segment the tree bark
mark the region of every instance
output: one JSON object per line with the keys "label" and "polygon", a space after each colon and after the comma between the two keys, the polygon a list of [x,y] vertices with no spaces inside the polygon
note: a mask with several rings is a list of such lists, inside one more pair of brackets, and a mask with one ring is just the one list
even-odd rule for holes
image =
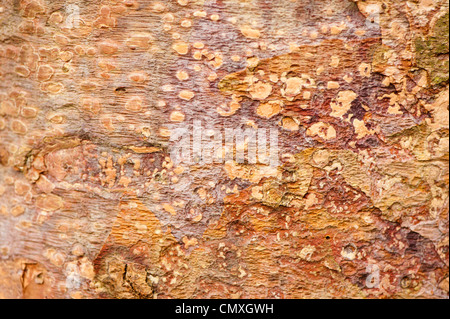
{"label": "tree bark", "polygon": [[[371,0],[111,0],[95,1],[3,0],[0,13],[0,298],[449,298],[448,190],[449,178],[448,0],[425,1]],[[278,166],[252,161],[248,153],[243,164],[232,158],[208,163],[205,145],[209,130],[258,129],[278,135]],[[194,152],[191,162],[177,162],[173,156],[178,145]],[[216,153],[232,155],[250,144],[248,139],[230,148],[222,147]],[[195,136],[202,133],[203,153],[195,153]],[[181,128],[185,139],[180,143],[172,137]]]}

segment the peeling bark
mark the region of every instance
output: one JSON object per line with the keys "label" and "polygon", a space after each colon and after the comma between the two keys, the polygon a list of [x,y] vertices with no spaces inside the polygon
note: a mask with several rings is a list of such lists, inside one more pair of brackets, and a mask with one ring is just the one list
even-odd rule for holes
{"label": "peeling bark", "polygon": [[[449,87],[448,1],[348,0],[164,0],[114,0],[94,1],[4,0],[0,6],[0,260],[0,298],[448,298]],[[205,129],[248,128],[279,129],[280,166],[232,162],[188,164],[173,162],[173,132],[182,127],[193,129],[199,120]]]}

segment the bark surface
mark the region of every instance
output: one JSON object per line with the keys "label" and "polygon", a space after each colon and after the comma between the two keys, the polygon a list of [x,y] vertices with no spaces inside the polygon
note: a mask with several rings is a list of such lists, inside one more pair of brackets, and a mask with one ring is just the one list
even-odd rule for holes
{"label": "bark surface", "polygon": [[[0,298],[448,298],[449,286],[449,188],[449,86],[448,0],[160,0],[110,0],[94,1],[30,0],[2,0],[0,12]],[[279,129],[280,166],[231,162],[206,164],[173,163],[171,133],[182,127],[192,128],[196,120],[206,128],[275,128]]]}

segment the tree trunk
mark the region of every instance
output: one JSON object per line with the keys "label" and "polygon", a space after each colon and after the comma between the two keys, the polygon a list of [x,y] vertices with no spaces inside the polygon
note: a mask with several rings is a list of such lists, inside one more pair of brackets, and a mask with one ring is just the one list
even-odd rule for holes
{"label": "tree trunk", "polygon": [[449,182],[448,0],[421,1],[375,0],[111,0],[95,1],[3,0],[0,11],[0,298],[448,298],[449,244],[448,186]]}

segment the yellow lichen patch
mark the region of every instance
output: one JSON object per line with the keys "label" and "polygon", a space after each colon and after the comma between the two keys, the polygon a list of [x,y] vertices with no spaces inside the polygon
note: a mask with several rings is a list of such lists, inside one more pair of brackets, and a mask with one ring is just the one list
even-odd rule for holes
{"label": "yellow lichen patch", "polygon": [[95,275],[94,265],[93,265],[91,261],[86,258],[88,257],[83,257],[85,258],[81,258],[79,267],[80,273],[81,276],[92,281],[94,279]]}
{"label": "yellow lichen patch", "polygon": [[279,81],[279,78],[277,74],[270,74],[269,79],[271,82],[276,83]]}
{"label": "yellow lichen patch", "polygon": [[143,105],[143,101],[141,97],[135,96],[133,97],[131,97],[125,104],[125,109],[129,111],[137,112],[141,110],[142,110]]}
{"label": "yellow lichen patch", "polygon": [[185,169],[184,167],[180,166],[176,167],[173,171],[176,175],[180,175],[184,173]]}
{"label": "yellow lichen patch", "polygon": [[[99,59],[98,62],[99,67],[105,71],[105,72],[109,72],[115,70],[117,70],[117,66],[109,60],[105,59]],[[104,74],[103,76],[105,76]]]}
{"label": "yellow lichen patch", "polygon": [[16,194],[20,196],[22,196],[26,194],[31,188],[30,184],[26,182],[20,181],[16,181],[14,184],[14,189]]}
{"label": "yellow lichen patch", "polygon": [[174,91],[174,87],[172,85],[168,84],[167,85],[163,85],[161,88],[162,91],[165,92],[170,92]]}
{"label": "yellow lichen patch", "polygon": [[307,245],[307,246],[302,248],[302,250],[298,253],[298,257],[299,257],[304,260],[309,261],[311,261],[313,255],[316,251],[316,247],[315,247],[311,245]]}
{"label": "yellow lichen patch", "polygon": [[[222,116],[227,117],[234,115],[241,107],[240,103],[241,99],[233,95],[232,100],[229,105],[230,106],[222,106],[217,108],[217,112]],[[228,109],[228,110],[225,109],[229,108]]]}
{"label": "yellow lichen patch", "polygon": [[310,100],[312,95],[313,94],[309,91],[304,91],[303,94],[303,99],[306,100]]}
{"label": "yellow lichen patch", "polygon": [[349,75],[345,75],[343,78],[343,80],[350,84],[353,80],[354,79],[350,76]]}
{"label": "yellow lichen patch", "polygon": [[95,91],[97,90],[99,86],[98,82],[94,79],[91,79],[83,81],[80,84],[80,88],[85,91]]}
{"label": "yellow lichen patch", "polygon": [[206,45],[202,42],[194,42],[193,47],[197,49],[203,49],[205,46]]}
{"label": "yellow lichen patch", "polygon": [[400,105],[397,103],[393,104],[395,105],[390,105],[387,111],[389,113],[387,114],[396,115],[401,115],[404,113],[401,110]]}
{"label": "yellow lichen patch", "polygon": [[50,16],[48,20],[48,23],[51,24],[61,24],[59,23],[63,22],[63,17],[61,13],[59,12],[53,12]]}
{"label": "yellow lichen patch", "polygon": [[282,121],[281,126],[285,129],[291,131],[298,131],[300,127],[299,128],[299,124],[292,118],[290,117],[286,117],[282,119]]}
{"label": "yellow lichen patch", "polygon": [[333,35],[337,35],[339,34],[347,28],[347,25],[343,22],[339,25],[335,25],[331,26],[330,31],[331,34]]}
{"label": "yellow lichen patch", "polygon": [[68,118],[64,115],[60,113],[49,112],[46,117],[49,122],[53,124],[62,124],[66,123],[67,119]]}
{"label": "yellow lichen patch", "polygon": [[327,84],[327,89],[336,89],[340,88],[340,84],[338,82],[334,81],[329,81]]}
{"label": "yellow lichen patch", "polygon": [[97,49],[93,47],[90,47],[86,49],[86,54],[89,56],[95,56],[97,53]]}
{"label": "yellow lichen patch", "polygon": [[85,250],[84,247],[80,244],[74,244],[71,250],[72,255],[79,257],[83,256],[85,254]]}
{"label": "yellow lichen patch", "polygon": [[15,69],[15,73],[20,76],[23,77],[27,78],[30,74],[31,72],[29,68],[25,66],[17,66]]}
{"label": "yellow lichen patch", "polygon": [[111,16],[111,8],[108,6],[102,6],[99,11],[98,18],[94,21],[93,25],[98,28],[112,28],[116,26],[116,20],[115,18]]}
{"label": "yellow lichen patch", "polygon": [[83,111],[94,114],[98,114],[100,112],[101,108],[100,102],[98,99],[94,98],[85,98],[81,100],[81,105],[80,105]]}
{"label": "yellow lichen patch", "polygon": [[231,58],[232,61],[235,62],[239,62],[241,59],[241,57],[236,55],[233,55]]}
{"label": "yellow lichen patch", "polygon": [[118,182],[119,185],[123,185],[126,189],[128,186],[132,181],[129,177],[125,176],[121,176]]}
{"label": "yellow lichen patch", "polygon": [[264,178],[277,177],[281,176],[280,172],[277,167],[263,166],[255,166],[241,165],[233,161],[227,161],[224,166],[225,171],[228,175],[231,180],[240,179],[247,180],[253,183],[258,183]]}
{"label": "yellow lichen patch", "polygon": [[194,51],[193,58],[196,60],[201,60],[203,56],[201,52],[202,51],[196,51],[195,53]]}
{"label": "yellow lichen patch", "polygon": [[323,264],[324,264],[324,266],[331,270],[338,272],[340,272],[342,271],[340,266],[338,262],[333,258],[328,258],[328,260],[325,260]]}
{"label": "yellow lichen patch", "polygon": [[207,13],[204,11],[196,11],[192,14],[196,17],[198,17],[203,18],[207,16]]}
{"label": "yellow lichen patch", "polygon": [[26,125],[22,121],[18,120],[13,120],[11,123],[11,130],[15,133],[23,135],[27,133],[28,129]]}
{"label": "yellow lichen patch", "polygon": [[334,67],[338,67],[340,62],[340,60],[338,56],[332,56],[331,59],[330,66]]}
{"label": "yellow lichen patch", "polygon": [[357,137],[355,138],[360,139],[365,137],[365,136],[374,134],[377,132],[374,130],[369,130],[366,126],[364,121],[361,121],[357,119],[356,118],[353,122],[354,128],[357,135]]}
{"label": "yellow lichen patch", "polygon": [[370,77],[372,69],[370,64],[366,63],[361,63],[358,67],[359,72],[361,76],[366,77]]}
{"label": "yellow lichen patch", "polygon": [[50,94],[59,94],[64,89],[64,85],[62,83],[56,82],[47,82],[41,85],[41,90]]}
{"label": "yellow lichen patch", "polygon": [[312,161],[311,165],[320,167],[321,168],[325,167],[330,161],[331,154],[330,153],[327,149],[319,149],[314,152],[311,159]]}
{"label": "yellow lichen patch", "polygon": [[208,75],[207,80],[208,78],[208,81],[212,82],[216,80],[218,77],[217,73],[210,73],[212,74]]}
{"label": "yellow lichen patch", "polygon": [[221,53],[217,53],[215,54],[214,55],[214,59],[208,63],[210,64],[210,65],[216,69],[219,69],[223,64],[223,55]]}
{"label": "yellow lichen patch", "polygon": [[78,55],[80,56],[84,56],[86,53],[86,51],[84,47],[80,45],[76,45],[74,48],[74,52]]}
{"label": "yellow lichen patch", "polygon": [[17,217],[24,214],[25,212],[25,208],[23,206],[19,205],[14,207],[13,207],[10,212],[12,216]]}
{"label": "yellow lichen patch", "polygon": [[[5,205],[1,205],[3,206],[0,206],[0,216],[2,216],[6,217],[10,214],[9,213]],[[1,189],[0,189],[0,194],[4,194],[1,192],[5,190]]]}
{"label": "yellow lichen patch", "polygon": [[320,32],[324,34],[328,33],[329,29],[329,26],[327,25],[323,25],[322,27],[321,25]]}
{"label": "yellow lichen patch", "polygon": [[301,78],[297,77],[293,77],[286,80],[286,84],[285,95],[289,97],[294,97],[299,94],[300,94],[302,87],[302,85],[304,82]]}
{"label": "yellow lichen patch", "polygon": [[282,101],[268,101],[270,102],[260,104],[257,109],[257,114],[262,117],[269,119],[278,114],[281,112],[282,105]]}
{"label": "yellow lichen patch", "polygon": [[351,107],[351,103],[357,98],[357,94],[354,92],[350,90],[345,90],[347,91],[343,91],[339,92],[337,97],[334,102],[330,104],[332,111],[330,115],[334,117],[340,118],[342,119],[345,114],[349,111]]}
{"label": "yellow lichen patch", "polygon": [[263,100],[270,96],[272,92],[272,85],[268,83],[261,82],[257,82],[250,87],[249,92],[253,100]]}
{"label": "yellow lichen patch", "polygon": [[60,267],[64,264],[66,256],[61,252],[59,252],[54,249],[47,249],[44,254],[45,257],[50,260],[50,262],[54,265],[58,267]]}
{"label": "yellow lichen patch", "polygon": [[145,82],[147,78],[147,74],[145,72],[141,71],[137,71],[130,73],[128,77],[130,80],[131,81],[139,83],[141,83]]}
{"label": "yellow lichen patch", "polygon": [[449,90],[445,90],[438,95],[436,100],[434,103],[425,105],[425,108],[431,112],[433,119],[427,119],[428,124],[433,130],[437,130],[442,128],[447,129],[449,128],[449,113],[448,109],[449,101]]}
{"label": "yellow lichen patch", "polygon": [[106,40],[102,42],[101,42],[98,47],[101,54],[109,55],[113,55],[114,54],[118,51],[118,44],[115,42],[111,40]]}
{"label": "yellow lichen patch", "polygon": [[19,115],[20,110],[19,108],[14,101],[7,100],[0,102],[0,115],[7,115],[11,116],[16,117]]}
{"label": "yellow lichen patch", "polygon": [[264,196],[263,193],[263,188],[259,186],[256,186],[252,188],[252,192],[251,194],[254,199],[258,200],[262,200]]}
{"label": "yellow lichen patch", "polygon": [[54,37],[54,41],[59,44],[59,45],[64,46],[68,45],[70,41],[69,38],[61,34],[56,34]]}
{"label": "yellow lichen patch", "polygon": [[309,34],[309,36],[310,38],[315,40],[316,39],[319,37],[319,33],[316,31],[311,31]]}
{"label": "yellow lichen patch", "polygon": [[172,122],[183,122],[185,120],[185,116],[182,112],[178,111],[174,111],[173,113],[172,111],[170,118]]}
{"label": "yellow lichen patch", "polygon": [[176,76],[180,81],[184,81],[189,79],[189,74],[185,71],[179,70],[181,71],[177,71]]}
{"label": "yellow lichen patch", "polygon": [[56,195],[50,194],[46,194],[48,195],[39,195],[36,199],[35,205],[40,209],[44,210],[45,211],[55,211],[63,207],[64,205],[62,198]]}
{"label": "yellow lichen patch", "polygon": [[184,42],[177,42],[179,43],[175,43],[172,47],[174,51],[175,50],[178,54],[182,55],[186,55],[189,51],[189,44]]}
{"label": "yellow lichen patch", "polygon": [[73,57],[73,53],[69,51],[64,51],[60,53],[60,59],[65,62],[66,62],[70,61]]}
{"label": "yellow lichen patch", "polygon": [[192,21],[188,19],[184,19],[183,21],[182,19],[181,26],[185,28],[190,28],[192,25]]}
{"label": "yellow lichen patch", "polygon": [[25,118],[35,118],[37,116],[38,110],[37,108],[33,107],[29,106],[31,107],[24,107],[21,112],[21,115]]}
{"label": "yellow lichen patch", "polygon": [[130,37],[126,40],[126,44],[130,49],[135,50],[146,50],[150,48],[153,39],[150,33],[135,33],[130,35]]}
{"label": "yellow lichen patch", "polygon": [[286,79],[283,74],[280,80],[286,83],[285,88],[281,90],[282,95],[289,101],[294,101],[295,97],[301,93],[304,88],[308,89],[312,89],[316,88],[316,84],[313,78],[306,74],[302,74],[301,77],[293,77]]}
{"label": "yellow lichen patch", "polygon": [[[289,45],[289,52],[294,53],[294,52],[298,52],[299,51],[299,47],[298,43],[294,42],[290,42]],[[276,47],[274,46],[273,45],[272,50],[276,50]]]}
{"label": "yellow lichen patch", "polygon": [[325,71],[325,67],[323,66],[319,66],[316,70],[316,75],[320,75]]}
{"label": "yellow lichen patch", "polygon": [[247,68],[256,68],[260,62],[260,59],[256,57],[250,57],[252,58],[247,58],[246,63],[247,61]]}
{"label": "yellow lichen patch", "polygon": [[171,214],[173,216],[177,215],[177,213],[173,206],[169,204],[165,203],[167,204],[163,204],[163,209],[167,212]]}
{"label": "yellow lichen patch", "polygon": [[178,98],[188,101],[192,100],[195,97],[195,93],[192,91],[188,90],[184,90],[180,92],[178,96],[180,97]]}
{"label": "yellow lichen patch", "polygon": [[252,39],[256,39],[260,38],[261,34],[262,33],[258,30],[247,25],[245,25],[240,28],[241,33],[246,37]]}
{"label": "yellow lichen patch", "polygon": [[157,13],[164,13],[162,12],[166,11],[166,6],[161,2],[153,2],[149,7],[152,12]]}
{"label": "yellow lichen patch", "polygon": [[309,127],[306,133],[309,136],[313,136],[311,137],[317,136],[325,140],[329,140],[337,138],[336,137],[336,131],[333,126],[328,123],[318,122]]}
{"label": "yellow lichen patch", "polygon": [[184,244],[186,249],[187,249],[192,246],[193,247],[197,246],[198,244],[198,240],[195,238],[188,239],[188,237],[184,237],[182,241],[183,241]]}
{"label": "yellow lichen patch", "polygon": [[51,66],[47,65],[40,65],[38,69],[37,74],[36,76],[38,81],[47,81],[51,79],[54,73],[54,69]]}

